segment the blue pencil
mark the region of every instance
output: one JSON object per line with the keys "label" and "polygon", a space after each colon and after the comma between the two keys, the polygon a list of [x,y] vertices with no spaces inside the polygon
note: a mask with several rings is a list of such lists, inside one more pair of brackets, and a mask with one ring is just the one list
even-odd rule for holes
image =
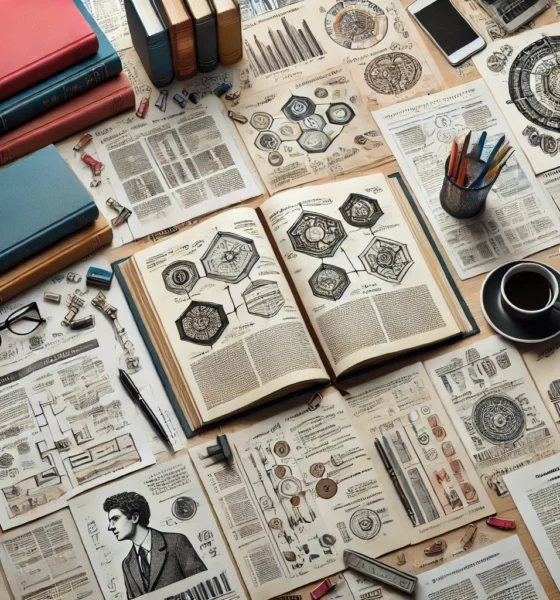
{"label": "blue pencil", "polygon": [[483,131],[480,136],[478,143],[477,150],[476,158],[480,159],[483,151],[487,135],[487,131]]}
{"label": "blue pencil", "polygon": [[482,171],[476,179],[477,180],[473,181],[469,187],[474,188],[479,187],[483,181],[485,176],[490,168],[494,158],[502,145],[505,141],[505,135],[503,135],[498,141],[492,150],[486,161],[486,163]]}

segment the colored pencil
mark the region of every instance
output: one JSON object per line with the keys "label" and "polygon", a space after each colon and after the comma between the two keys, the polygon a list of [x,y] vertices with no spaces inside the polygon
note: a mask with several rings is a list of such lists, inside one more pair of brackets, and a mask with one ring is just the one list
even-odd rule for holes
{"label": "colored pencil", "polygon": [[507,161],[512,155],[516,149],[510,148],[506,154],[502,156],[501,160],[497,163],[490,169],[486,175],[483,180],[482,185],[484,185],[490,182],[496,176]]}
{"label": "colored pencil", "polygon": [[463,163],[465,159],[470,141],[472,131],[469,131],[465,136],[462,145],[456,169],[455,177],[455,181],[457,181]]}
{"label": "colored pencil", "polygon": [[481,184],[484,178],[490,169],[493,161],[500,148],[503,144],[505,140],[505,134],[498,141],[492,150],[486,161],[486,163],[483,169],[479,175],[468,187],[479,187]]}
{"label": "colored pencil", "polygon": [[490,169],[492,169],[495,165],[499,163],[505,154],[511,149],[510,145],[506,143],[497,153],[494,158],[491,165],[490,164]]}
{"label": "colored pencil", "polygon": [[455,138],[452,143],[450,158],[448,166],[448,177],[453,178],[455,171],[456,164],[458,151],[458,147]]}
{"label": "colored pencil", "polygon": [[480,159],[483,151],[487,135],[487,131],[483,131],[480,136],[477,149],[476,158]]}
{"label": "colored pencil", "polygon": [[460,186],[464,186],[467,174],[467,162],[468,161],[464,160],[461,166],[457,177],[456,184]]}

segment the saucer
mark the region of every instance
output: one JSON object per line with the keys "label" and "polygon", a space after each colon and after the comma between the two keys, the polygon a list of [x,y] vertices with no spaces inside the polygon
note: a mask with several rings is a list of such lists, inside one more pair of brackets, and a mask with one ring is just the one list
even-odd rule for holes
{"label": "saucer", "polygon": [[[500,291],[502,279],[507,271],[512,267],[518,264],[535,262],[537,261],[515,261],[503,265],[490,272],[482,285],[480,298],[483,315],[491,327],[502,336],[516,342],[529,343],[537,343],[549,340],[560,334],[560,311],[552,310],[549,316],[540,320],[528,321],[524,322],[515,320],[508,315],[502,306]],[[560,273],[550,265],[545,265],[556,278],[560,285]]]}

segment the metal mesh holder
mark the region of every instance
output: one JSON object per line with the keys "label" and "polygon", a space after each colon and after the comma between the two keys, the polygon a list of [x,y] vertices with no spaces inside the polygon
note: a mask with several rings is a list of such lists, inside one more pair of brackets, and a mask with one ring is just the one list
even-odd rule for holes
{"label": "metal mesh holder", "polygon": [[[487,196],[496,178],[484,186],[479,188],[470,188],[456,184],[447,174],[450,159],[448,156],[445,166],[445,175],[440,194],[440,199],[441,205],[446,212],[452,216],[458,218],[467,218],[472,217],[478,214],[484,209]],[[474,157],[464,156],[467,166],[467,171],[466,184],[468,185],[477,178],[485,166],[485,162]]]}

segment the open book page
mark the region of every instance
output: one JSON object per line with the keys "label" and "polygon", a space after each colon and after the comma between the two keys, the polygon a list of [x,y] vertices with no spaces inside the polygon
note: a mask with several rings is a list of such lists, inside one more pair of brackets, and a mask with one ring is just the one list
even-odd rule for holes
{"label": "open book page", "polygon": [[376,379],[373,383],[351,388],[347,401],[358,422],[362,424],[363,438],[368,449],[375,447],[371,454],[381,486],[385,489],[392,486],[403,491],[399,496],[399,507],[404,509],[404,518],[414,526],[408,535],[413,544],[468,524],[495,512],[486,490],[479,480],[476,471],[423,366],[418,363]]}
{"label": "open book page", "polygon": [[307,315],[336,375],[340,375],[366,361],[428,344],[457,334],[459,329],[395,200],[383,175],[375,174],[291,191],[269,199],[261,207],[270,230],[306,310]]}
{"label": "open book page", "polygon": [[[4,569],[15,600],[38,600],[52,598],[58,600],[80,600],[86,598],[101,598],[101,592],[75,524],[69,511],[65,509],[0,537],[0,561]],[[4,600],[8,600],[9,596],[2,593],[2,579],[0,575],[0,597]]]}
{"label": "open book page", "polygon": [[244,94],[234,110],[245,116],[250,122],[238,126],[239,133],[254,162],[263,181],[270,193],[359,169],[365,169],[389,159],[390,151],[378,132],[370,113],[362,102],[356,86],[346,68],[337,67],[317,75],[297,79],[251,94]]}
{"label": "open book page", "polygon": [[205,458],[205,445],[191,449],[191,455],[227,538],[253,600],[266,600],[343,570],[343,552],[346,547],[376,557],[409,544],[406,518],[400,519],[397,510],[399,501],[393,487],[380,488],[376,470],[346,409],[346,402],[334,388],[328,388],[322,398],[315,394],[307,404],[301,401],[281,413],[227,436],[235,458],[229,463],[215,463]]}
{"label": "open book page", "polygon": [[301,382],[328,378],[291,292],[256,212],[249,208],[239,208],[218,215],[175,237],[136,254],[134,259],[163,329],[202,418],[206,422],[236,411],[272,393]]}
{"label": "open book page", "polygon": [[418,600],[455,600],[471,598],[478,600],[511,600],[516,599],[547,600],[548,597],[517,535],[515,535],[458,558],[419,576],[414,597]]}
{"label": "open book page", "polygon": [[0,474],[0,527],[7,530],[56,511],[67,505],[68,498],[111,480],[143,468],[155,462],[147,437],[138,419],[133,402],[126,394],[118,380],[116,365],[106,359],[115,355],[95,333],[67,340],[64,344],[29,355],[24,360],[4,369],[0,379],[0,453],[5,465]]}
{"label": "open book page", "polygon": [[[71,511],[106,600],[141,597],[146,600],[172,600],[192,598],[211,600],[224,597],[228,600],[244,600],[246,597],[223,538],[189,457],[183,456],[177,459],[163,463],[74,500],[70,504]],[[139,515],[136,521],[126,515],[134,512]],[[148,554],[150,564],[143,563]]]}
{"label": "open book page", "polygon": [[[376,111],[374,117],[422,207],[461,279],[466,279],[491,270],[504,263],[523,258],[560,241],[560,223],[557,212],[535,177],[528,162],[520,148],[484,81],[479,80],[442,92]],[[452,141],[472,129],[471,147],[484,129],[488,134],[482,156],[485,160],[502,134],[516,151],[508,161],[488,195],[483,213],[468,220],[451,217],[441,206],[440,193],[444,179],[446,160],[450,154]]]}
{"label": "open book page", "polygon": [[[364,100],[374,106],[383,106],[441,89],[437,69],[426,48],[417,35],[411,19],[400,3],[394,0],[356,0],[335,3],[323,0],[306,0],[294,6],[287,2],[278,3],[277,10],[260,15],[243,24],[245,52],[241,68],[246,74],[245,84],[246,90],[262,91],[280,83],[289,82],[301,75],[308,76],[329,67],[347,65]],[[266,6],[259,2],[250,2],[254,6]]]}
{"label": "open book page", "polygon": [[556,340],[552,340],[534,347],[528,347],[522,354],[523,358],[540,394],[558,429],[560,430],[560,341]]}
{"label": "open book page", "polygon": [[522,32],[514,36],[492,42],[484,50],[472,57],[476,67],[486,82],[503,114],[517,138],[518,145],[527,156],[535,173],[541,173],[560,166],[560,139],[557,134],[559,125],[558,116],[557,91],[555,87],[558,65],[558,38],[560,34],[560,23],[556,22],[549,25]]}
{"label": "open book page", "polygon": [[558,511],[560,500],[560,455],[554,455],[536,464],[528,466],[519,471],[506,475],[505,480],[516,506],[548,569],[558,588],[560,588],[560,515]]}
{"label": "open book page", "polygon": [[515,346],[498,336],[493,336],[466,348],[460,348],[425,363],[426,368],[449,415],[456,427],[484,485],[499,496],[506,495],[508,491],[503,479],[504,475],[556,453],[560,450],[560,436]]}

